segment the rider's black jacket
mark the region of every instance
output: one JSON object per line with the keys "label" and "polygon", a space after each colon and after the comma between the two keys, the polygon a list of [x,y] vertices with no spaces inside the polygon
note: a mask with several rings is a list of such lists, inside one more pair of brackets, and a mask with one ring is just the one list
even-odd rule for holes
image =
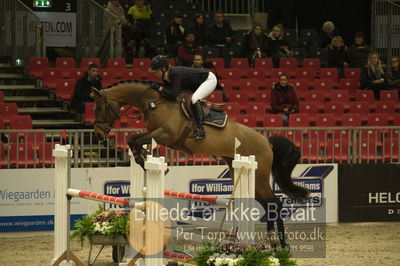
{"label": "rider's black jacket", "polygon": [[189,90],[195,92],[203,82],[207,79],[209,74],[209,70],[204,68],[197,68],[177,66],[170,68],[169,78],[171,82],[166,81],[168,80],[163,80],[163,84],[164,88],[161,92],[161,95],[171,100],[176,100],[177,95],[183,90]]}

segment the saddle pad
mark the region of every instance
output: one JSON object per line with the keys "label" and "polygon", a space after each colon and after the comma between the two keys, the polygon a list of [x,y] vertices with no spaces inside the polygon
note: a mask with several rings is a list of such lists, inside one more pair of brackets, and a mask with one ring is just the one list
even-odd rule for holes
{"label": "saddle pad", "polygon": [[[205,125],[214,126],[212,127],[220,128],[224,128],[226,124],[227,120],[227,114],[225,113],[219,112],[212,110],[210,110],[209,115],[205,117],[203,121]],[[191,112],[187,109],[187,105],[183,102],[182,101],[181,108],[188,120],[193,120]]]}

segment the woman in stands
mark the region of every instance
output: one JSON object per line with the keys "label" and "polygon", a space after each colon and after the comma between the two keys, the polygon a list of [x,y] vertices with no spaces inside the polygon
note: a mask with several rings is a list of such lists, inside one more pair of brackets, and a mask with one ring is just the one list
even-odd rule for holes
{"label": "woman in stands", "polygon": [[255,24],[252,28],[252,30],[248,33],[243,36],[242,52],[249,60],[250,65],[253,65],[255,58],[267,57],[268,53],[267,48],[267,36],[264,32],[262,26],[259,24]]}
{"label": "woman in stands", "polygon": [[194,93],[193,94],[191,99],[194,116],[196,120],[196,128],[191,138],[198,140],[204,139],[205,135],[203,124],[203,120],[202,99],[204,99],[214,91],[217,85],[217,79],[215,75],[207,69],[203,68],[185,67],[182,66],[170,67],[167,58],[164,56],[159,55],[153,58],[148,72],[153,72],[157,78],[162,78],[164,85],[157,88],[162,96],[170,100],[175,101],[179,93],[183,90],[188,90]]}
{"label": "woman in stands", "polygon": [[170,57],[172,57],[176,58],[178,55],[178,50],[179,46],[183,44],[184,40],[184,28],[182,25],[183,15],[180,11],[176,11],[174,14],[170,24],[167,26],[166,31],[166,51]]}
{"label": "woman in stands", "polygon": [[279,78],[279,82],[273,84],[271,92],[271,102],[272,112],[276,114],[281,114],[285,125],[286,127],[288,123],[288,118],[291,113],[298,113],[299,105],[297,97],[294,86],[288,82],[288,77],[286,74],[282,73]]}
{"label": "woman in stands", "polygon": [[205,48],[206,45],[208,40],[207,39],[208,34],[207,29],[207,27],[205,23],[204,15],[200,13],[197,13],[195,16],[194,21],[194,25],[188,30],[193,33],[195,33],[194,34],[196,38],[196,42],[200,49],[201,48]]}
{"label": "woman in stands", "polygon": [[391,59],[390,63],[390,67],[387,70],[385,74],[385,76],[388,86],[389,89],[393,89],[398,90],[398,91],[400,95],[400,66],[399,57],[397,56],[393,56]]}
{"label": "woman in stands", "polygon": [[384,78],[384,70],[379,57],[379,53],[373,52],[368,55],[368,63],[362,69],[360,79],[361,89],[366,90],[373,90],[374,95],[376,100],[379,100],[381,90],[387,89],[387,85]]}
{"label": "woman in stands", "polygon": [[290,49],[288,42],[285,37],[283,25],[282,24],[278,24],[273,27],[273,28],[272,32],[268,34],[267,43],[268,54],[272,57],[273,62],[275,68],[279,67],[279,64],[280,58],[285,57],[293,57],[294,54]]}
{"label": "woman in stands", "polygon": [[348,65],[348,57],[347,48],[344,44],[343,39],[339,36],[334,36],[331,43],[327,48],[327,63],[328,67],[335,68],[337,68],[339,75],[340,79],[344,77],[344,68],[349,66]]}
{"label": "woman in stands", "polygon": [[327,21],[323,23],[322,29],[323,31],[321,35],[321,47],[324,48],[325,48],[332,43],[333,38],[337,36],[340,36],[339,30],[337,29],[332,21]]}

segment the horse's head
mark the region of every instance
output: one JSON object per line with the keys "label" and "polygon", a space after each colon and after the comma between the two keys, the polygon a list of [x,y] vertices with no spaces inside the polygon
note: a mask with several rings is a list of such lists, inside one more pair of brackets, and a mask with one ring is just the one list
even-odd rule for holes
{"label": "horse's head", "polygon": [[95,116],[94,127],[95,133],[97,138],[102,142],[107,138],[110,131],[113,127],[114,123],[119,117],[119,105],[116,101],[110,100],[107,96],[107,91],[105,90],[100,91],[92,87],[93,95],[95,102]]}

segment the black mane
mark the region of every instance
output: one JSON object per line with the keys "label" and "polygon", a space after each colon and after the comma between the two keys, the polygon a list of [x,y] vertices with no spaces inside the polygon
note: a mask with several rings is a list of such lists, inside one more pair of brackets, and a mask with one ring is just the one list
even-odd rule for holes
{"label": "black mane", "polygon": [[157,82],[150,80],[142,80],[132,79],[129,79],[125,80],[121,80],[110,85],[102,89],[106,89],[119,85],[119,84],[130,83],[139,83],[149,85],[158,84],[162,85],[158,82]]}

